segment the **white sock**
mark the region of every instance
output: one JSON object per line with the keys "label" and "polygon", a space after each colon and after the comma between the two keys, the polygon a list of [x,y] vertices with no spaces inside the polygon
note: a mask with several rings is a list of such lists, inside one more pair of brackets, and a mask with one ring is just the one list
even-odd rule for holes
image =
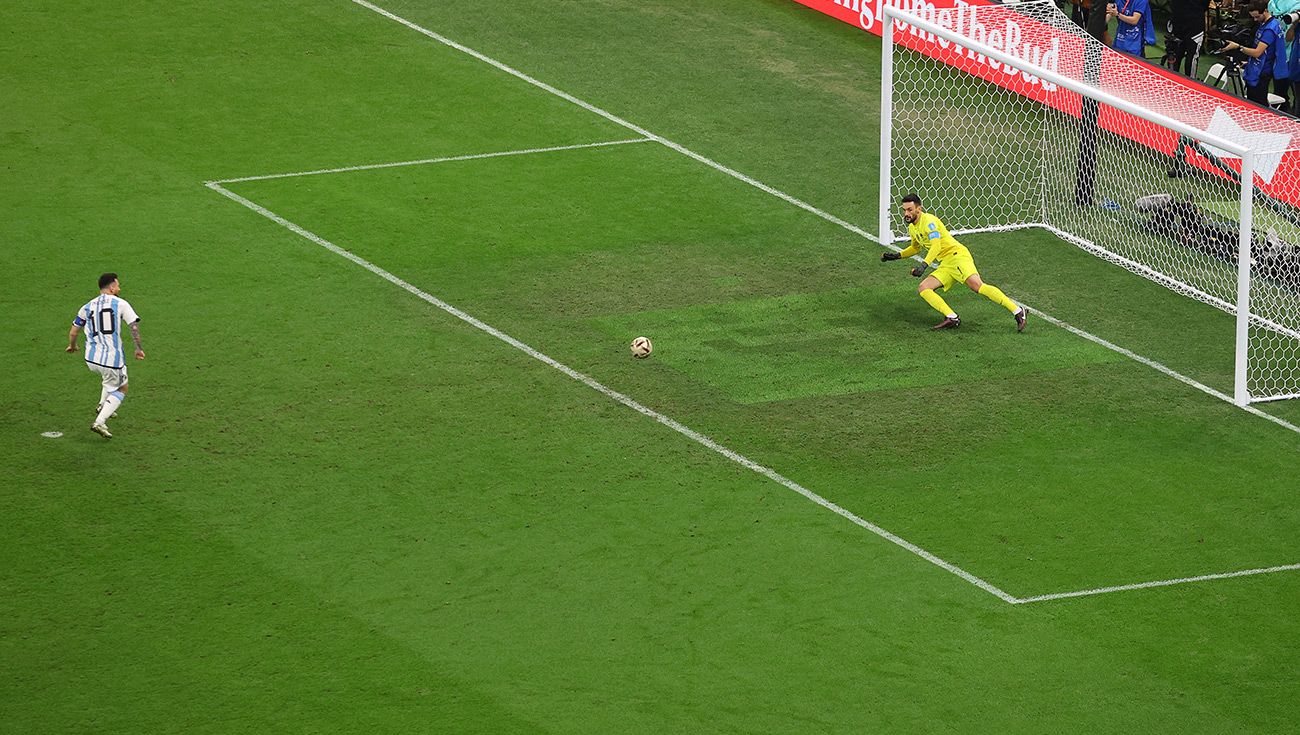
{"label": "white sock", "polygon": [[103,404],[95,421],[95,424],[104,424],[107,420],[116,410],[120,406],[124,399],[124,394],[114,390],[105,397]]}
{"label": "white sock", "polygon": [[110,392],[108,388],[105,386],[101,388],[101,396],[97,405],[102,408],[105,399]]}

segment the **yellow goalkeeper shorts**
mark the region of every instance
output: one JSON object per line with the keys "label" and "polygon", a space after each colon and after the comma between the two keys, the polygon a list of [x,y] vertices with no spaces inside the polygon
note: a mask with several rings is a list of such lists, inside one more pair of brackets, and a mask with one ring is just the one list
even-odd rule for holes
{"label": "yellow goalkeeper shorts", "polygon": [[977,275],[977,271],[972,257],[968,254],[958,254],[949,257],[940,263],[939,267],[931,274],[940,281],[945,292],[958,283],[963,283],[973,275]]}

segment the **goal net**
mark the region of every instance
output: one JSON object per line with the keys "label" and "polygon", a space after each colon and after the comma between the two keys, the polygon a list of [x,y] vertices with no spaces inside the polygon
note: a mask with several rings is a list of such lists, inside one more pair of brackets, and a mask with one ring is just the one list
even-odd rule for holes
{"label": "goal net", "polygon": [[1236,316],[1233,399],[1238,403],[1300,397],[1300,123],[1269,111],[1226,100],[1105,47],[1065,17],[1050,0],[980,6],[961,3],[949,11],[922,4],[915,10],[885,8],[880,231],[883,242],[904,239],[907,231],[895,204],[905,192],[918,192],[954,232],[982,232],[1037,227],[1180,294]]}

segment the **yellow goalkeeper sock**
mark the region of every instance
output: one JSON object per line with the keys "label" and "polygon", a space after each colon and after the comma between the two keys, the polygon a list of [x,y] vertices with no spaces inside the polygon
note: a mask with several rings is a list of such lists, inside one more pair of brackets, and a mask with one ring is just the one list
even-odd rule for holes
{"label": "yellow goalkeeper sock", "polygon": [[1005,293],[995,286],[985,282],[977,292],[995,303],[1001,305],[1009,311],[1013,313],[1017,312],[1020,307],[1008,297]]}
{"label": "yellow goalkeeper sock", "polygon": [[932,289],[927,289],[920,292],[920,296],[933,308],[941,314],[947,317],[955,317],[956,315],[942,298]]}

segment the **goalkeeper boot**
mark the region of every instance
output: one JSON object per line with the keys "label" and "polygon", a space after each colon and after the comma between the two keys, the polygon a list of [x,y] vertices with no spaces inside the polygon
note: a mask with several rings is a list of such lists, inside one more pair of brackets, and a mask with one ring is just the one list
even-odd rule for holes
{"label": "goalkeeper boot", "polygon": [[1027,319],[1027,311],[1022,305],[1014,314],[1017,327],[1017,332],[1022,332],[1025,330]]}
{"label": "goalkeeper boot", "polygon": [[931,328],[933,330],[953,329],[960,326],[960,322],[959,318],[955,316],[945,317],[942,321]]}

